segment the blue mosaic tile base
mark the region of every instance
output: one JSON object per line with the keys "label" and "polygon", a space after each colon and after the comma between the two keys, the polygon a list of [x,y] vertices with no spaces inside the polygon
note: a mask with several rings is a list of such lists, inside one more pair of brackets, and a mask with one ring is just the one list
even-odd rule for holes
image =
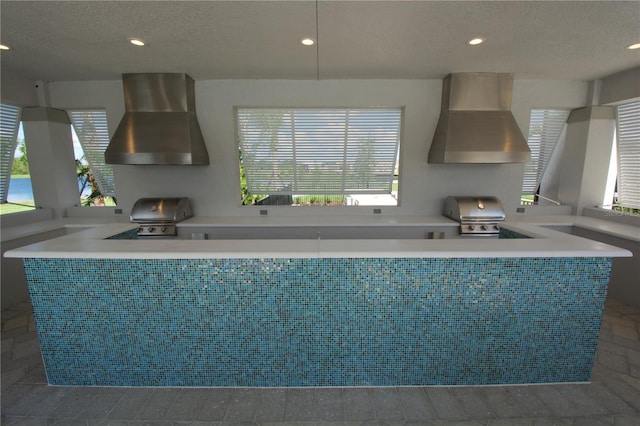
{"label": "blue mosaic tile base", "polygon": [[213,259],[161,260],[127,259],[24,259],[48,381],[53,385],[158,386],[360,386],[501,384],[589,381],[594,361],[611,262],[608,258],[399,259]]}

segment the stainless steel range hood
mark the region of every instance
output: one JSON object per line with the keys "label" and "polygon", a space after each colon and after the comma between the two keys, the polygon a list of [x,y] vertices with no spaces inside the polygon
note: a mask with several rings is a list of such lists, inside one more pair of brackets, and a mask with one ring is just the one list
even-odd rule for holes
{"label": "stainless steel range hood", "polygon": [[454,73],[446,77],[443,82],[442,109],[428,157],[429,163],[508,163],[527,162],[530,158],[530,149],[510,110],[513,82],[513,75],[505,73]]}
{"label": "stainless steel range hood", "polygon": [[125,101],[125,114],[116,131],[105,153],[105,162],[111,164],[146,165],[209,165],[208,154],[195,112],[195,92],[193,79],[186,74],[164,73],[123,74],[123,85]]}

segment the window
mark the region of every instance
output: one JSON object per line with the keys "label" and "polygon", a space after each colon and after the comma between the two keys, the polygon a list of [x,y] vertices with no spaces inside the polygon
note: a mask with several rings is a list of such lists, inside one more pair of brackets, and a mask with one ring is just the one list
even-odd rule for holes
{"label": "window", "polygon": [[93,197],[88,197],[90,202],[96,198],[104,199],[104,196],[115,197],[115,187],[112,167],[104,162],[104,154],[109,142],[109,138],[105,111],[91,110],[69,110],[68,113],[73,125],[73,128],[84,153],[84,160],[86,160],[86,165],[79,159],[79,169],[83,170],[83,165],[89,168],[84,167],[90,184],[96,186],[92,192]]}
{"label": "window", "polygon": [[1,140],[0,157],[0,193],[1,199],[0,214],[6,214],[29,210],[33,210],[35,207],[25,143],[20,120],[20,108],[9,105],[0,105],[0,136]]}
{"label": "window", "polygon": [[636,209],[640,209],[640,101],[617,106],[617,127],[616,131],[617,137],[618,168],[617,189],[618,193],[616,204],[625,208]]}
{"label": "window", "polygon": [[522,189],[522,201],[526,204],[530,204],[534,203],[542,177],[545,171],[555,147],[561,135],[570,111],[569,110],[549,109],[537,109],[531,111],[528,144],[531,151],[531,160],[525,164],[525,168]]}
{"label": "window", "polygon": [[0,165],[1,169],[0,182],[0,194],[2,203],[6,203],[8,195],[10,178],[12,165],[17,142],[18,127],[20,122],[19,118],[20,108],[14,106],[2,104],[0,107],[0,139],[1,143],[0,154]]}
{"label": "window", "polygon": [[400,138],[401,109],[288,109],[238,108],[236,112],[240,155],[241,177],[244,203],[301,205],[303,197],[320,200],[320,204],[383,205],[397,205],[397,168]]}

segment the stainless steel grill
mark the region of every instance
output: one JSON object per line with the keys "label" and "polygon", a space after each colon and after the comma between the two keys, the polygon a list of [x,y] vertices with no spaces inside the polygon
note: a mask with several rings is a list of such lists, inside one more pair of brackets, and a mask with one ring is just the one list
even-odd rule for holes
{"label": "stainless steel grill", "polygon": [[450,196],[445,200],[444,215],[459,222],[460,224],[460,235],[467,236],[479,236],[498,237],[500,229],[499,224],[505,220],[505,213],[501,202],[497,197],[491,196]]}
{"label": "stainless steel grill", "polygon": [[185,198],[142,198],[137,200],[132,209],[130,221],[139,224],[138,236],[141,237],[177,236],[176,223],[189,218],[193,216],[191,205],[189,199]]}

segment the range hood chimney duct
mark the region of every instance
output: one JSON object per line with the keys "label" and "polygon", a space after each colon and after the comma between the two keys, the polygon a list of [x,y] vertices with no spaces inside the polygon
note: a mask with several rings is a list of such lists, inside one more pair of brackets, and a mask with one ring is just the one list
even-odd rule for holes
{"label": "range hood chimney duct", "polygon": [[428,157],[428,163],[516,163],[530,161],[530,149],[510,110],[513,85],[513,74],[503,73],[452,73],[443,80],[442,109]]}
{"label": "range hood chimney duct", "polygon": [[209,165],[209,158],[205,143],[196,117],[194,81],[189,75],[176,73],[145,73],[141,74],[123,74],[123,85],[125,101],[125,113],[105,153],[105,162],[111,164],[144,165]]}

